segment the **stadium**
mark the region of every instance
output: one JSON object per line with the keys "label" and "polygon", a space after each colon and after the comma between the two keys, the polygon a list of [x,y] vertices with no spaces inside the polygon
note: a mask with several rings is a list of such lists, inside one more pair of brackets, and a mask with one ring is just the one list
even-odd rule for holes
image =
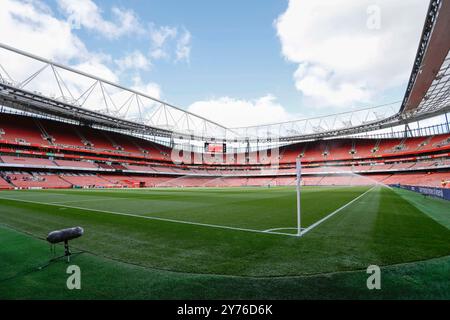
{"label": "stadium", "polygon": [[[401,101],[328,115],[261,125],[231,128],[147,94],[0,42],[0,299],[450,299],[450,124],[447,114],[450,106],[450,1],[431,0],[406,90]],[[70,241],[70,264],[76,264],[82,271],[82,290],[65,290],[68,275],[64,244],[58,243],[50,248],[46,238],[49,232],[77,226],[84,228],[82,237]],[[369,265],[381,267],[382,290],[369,290],[366,285]],[[27,71],[20,79],[14,76],[15,68]],[[4,61],[19,61],[11,66]]]}

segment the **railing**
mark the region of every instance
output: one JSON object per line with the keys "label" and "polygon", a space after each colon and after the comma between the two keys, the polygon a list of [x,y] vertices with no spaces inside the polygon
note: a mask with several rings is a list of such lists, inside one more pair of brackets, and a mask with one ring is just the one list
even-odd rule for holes
{"label": "railing", "polygon": [[377,139],[396,139],[417,137],[428,136],[432,136],[442,134],[446,134],[450,133],[450,125],[447,121],[443,123],[434,125],[421,128],[407,129],[400,130],[391,132],[387,132],[375,134],[368,133],[364,134],[360,134],[351,136],[351,137]]}
{"label": "railing", "polygon": [[[338,138],[353,139],[357,138],[364,139],[397,139],[432,136],[442,134],[450,134],[450,123],[444,121],[444,123],[423,127],[422,128],[406,129],[375,134],[370,134],[370,133],[347,136],[340,137]],[[241,153],[258,151],[285,146],[301,142],[305,142],[304,140],[300,141],[287,142],[285,141],[274,141],[270,143],[265,142],[260,144],[256,142],[251,142],[242,146],[233,147],[237,143],[230,140],[230,145],[227,145],[227,153]],[[173,146],[180,150],[191,152],[205,153],[204,146],[200,146],[186,145],[185,141],[183,144],[179,144],[175,143]],[[334,138],[330,138],[331,141]]]}
{"label": "railing", "polygon": [[[339,137],[349,139],[359,138],[370,139],[396,139],[426,136],[432,136],[442,134],[450,134],[450,124],[446,118],[443,123],[439,124],[411,129],[408,127],[399,130],[380,133],[364,133]],[[174,138],[170,138],[132,133],[120,130],[102,126],[95,126],[94,128],[100,129],[105,131],[121,133],[150,141],[167,147],[174,148],[188,152],[205,153],[204,143],[197,140],[182,140]],[[252,152],[270,149],[271,148],[278,148],[300,142],[305,142],[305,140],[299,141],[280,141],[273,138],[271,142],[266,140],[260,141],[256,140],[250,141],[233,141],[235,140],[225,141],[227,148],[226,154],[230,154]],[[2,106],[0,106],[0,113],[36,117],[40,119],[53,120],[79,126],[79,122],[51,115],[26,112]]]}

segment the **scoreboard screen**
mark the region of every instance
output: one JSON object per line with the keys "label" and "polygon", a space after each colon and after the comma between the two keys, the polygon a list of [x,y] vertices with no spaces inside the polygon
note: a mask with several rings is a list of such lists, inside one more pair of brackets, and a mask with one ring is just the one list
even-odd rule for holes
{"label": "scoreboard screen", "polygon": [[207,143],[209,142],[205,143],[205,151],[209,153],[224,153],[226,149],[226,145],[221,143]]}

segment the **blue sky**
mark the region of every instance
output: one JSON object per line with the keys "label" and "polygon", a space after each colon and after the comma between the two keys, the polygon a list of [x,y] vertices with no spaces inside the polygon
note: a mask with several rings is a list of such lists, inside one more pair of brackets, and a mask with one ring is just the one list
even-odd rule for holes
{"label": "blue sky", "polygon": [[[189,61],[175,62],[171,60],[162,60],[155,63],[149,72],[141,72],[142,80],[156,82],[162,86],[165,98],[176,105],[187,106],[196,101],[208,98],[226,96],[244,99],[251,99],[272,93],[278,97],[283,104],[294,109],[301,95],[292,84],[292,75],[296,67],[283,58],[280,51],[280,43],[272,22],[287,8],[287,1],[268,1],[263,4],[259,0],[237,1],[210,1],[206,0],[184,1],[141,1],[133,1],[95,1],[107,19],[112,19],[110,9],[115,6],[134,10],[143,23],[153,23],[160,26],[173,26],[187,29],[192,35],[192,48]],[[144,36],[123,37],[115,40],[106,39],[94,31],[80,29],[77,33],[90,49],[104,52],[119,57],[137,48],[144,52],[148,51],[150,40]],[[61,18],[65,18],[54,1],[46,1]]]}
{"label": "blue sky", "polygon": [[[428,2],[424,0],[397,1],[387,0],[343,0],[339,2],[331,0],[266,0],[227,1],[195,0],[190,1],[122,0],[2,0],[2,12],[0,16],[0,41],[13,46],[68,64],[141,90],[174,104],[230,126],[248,125],[328,114],[371,105],[377,105],[402,99],[418,43]],[[375,27],[368,26],[375,21]]]}

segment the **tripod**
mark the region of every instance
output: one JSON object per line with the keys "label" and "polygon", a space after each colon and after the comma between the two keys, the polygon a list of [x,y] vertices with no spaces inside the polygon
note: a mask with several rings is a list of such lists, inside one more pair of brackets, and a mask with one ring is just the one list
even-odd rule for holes
{"label": "tripod", "polygon": [[67,263],[70,263],[70,257],[72,254],[69,248],[69,245],[68,240],[65,240],[64,243],[64,248],[65,252],[64,253],[64,257],[67,257]]}
{"label": "tripod", "polygon": [[[70,257],[72,254],[71,250],[70,252],[69,244],[68,240],[65,240],[64,243],[64,255],[58,256],[53,258],[49,260],[49,263],[53,262],[62,258],[67,258],[67,263],[70,263]],[[55,252],[55,249],[54,244],[51,248],[51,251]]]}
{"label": "tripod", "polygon": [[[42,265],[37,268],[39,270],[41,270],[47,267],[54,262],[62,258],[67,258],[67,263],[70,263],[70,256],[74,254],[75,255],[77,255],[82,253],[85,251],[81,251],[73,253],[70,250],[68,240],[64,241],[64,255],[59,256],[51,258],[46,264]],[[55,253],[55,248],[53,244],[50,249],[51,249],[51,252]]]}

